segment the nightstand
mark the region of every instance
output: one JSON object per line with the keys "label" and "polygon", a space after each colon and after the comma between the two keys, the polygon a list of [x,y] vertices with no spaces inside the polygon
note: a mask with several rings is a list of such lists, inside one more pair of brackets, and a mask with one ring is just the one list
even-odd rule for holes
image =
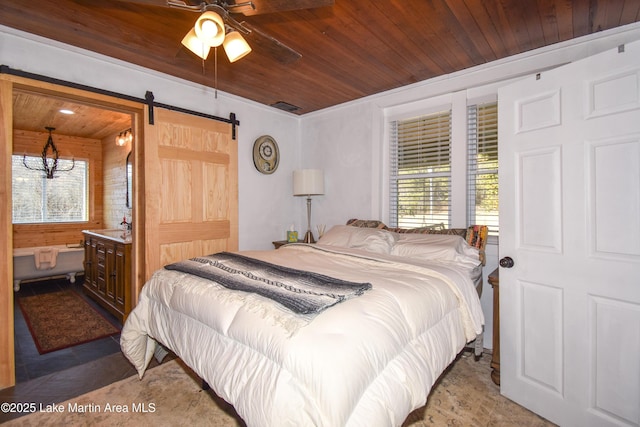
{"label": "nightstand", "polygon": [[[280,247],[288,244],[293,243],[286,240],[281,240],[279,241],[273,241],[272,244],[273,244],[275,249],[281,248]],[[300,243],[304,243],[304,241],[303,240],[299,240],[296,242]]]}
{"label": "nightstand", "polygon": [[490,366],[492,367],[491,378],[495,384],[500,385],[500,322],[499,299],[499,268],[496,268],[487,278],[493,289],[493,343],[492,358]]}

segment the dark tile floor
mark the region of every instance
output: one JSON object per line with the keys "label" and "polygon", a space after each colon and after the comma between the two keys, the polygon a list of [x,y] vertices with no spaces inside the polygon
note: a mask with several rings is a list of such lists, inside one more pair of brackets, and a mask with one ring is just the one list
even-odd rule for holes
{"label": "dark tile floor", "polygon": [[120,322],[113,316],[84,294],[82,290],[83,277],[79,276],[74,285],[65,279],[55,279],[21,284],[20,292],[14,293],[15,354],[16,368],[16,383],[22,383],[39,377],[93,361],[102,357],[120,352],[119,338],[120,334],[72,347],[44,354],[39,354],[25,320],[17,302],[18,297],[58,291],[71,288],[75,290],[116,326],[121,327]]}
{"label": "dark tile floor", "polygon": [[[59,403],[126,378],[136,374],[135,370],[120,351],[118,335],[42,355],[38,353],[19,306],[16,301],[14,311],[15,331],[16,386],[0,390],[0,402],[14,402],[44,404]],[[65,280],[52,280],[23,284],[16,297],[61,290],[72,287],[81,292],[82,277],[74,285]],[[0,412],[0,423],[24,415],[24,413],[8,413]],[[117,320],[87,297],[90,303],[117,325]],[[150,366],[157,366],[155,359]]]}

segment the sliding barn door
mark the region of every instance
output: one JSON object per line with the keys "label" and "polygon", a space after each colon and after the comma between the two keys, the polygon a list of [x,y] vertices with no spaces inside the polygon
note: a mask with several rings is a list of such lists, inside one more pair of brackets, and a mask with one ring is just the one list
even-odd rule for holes
{"label": "sliding barn door", "polygon": [[0,201],[0,247],[0,325],[4,325],[0,329],[0,389],[15,385],[14,328],[13,253],[12,204],[12,168],[13,116],[12,112],[13,100],[13,88],[12,83],[0,77]]}
{"label": "sliding barn door", "polygon": [[561,426],[640,426],[640,41],[529,78],[499,90],[500,257],[501,393]]}
{"label": "sliding barn door", "polygon": [[156,270],[169,263],[184,259],[225,250],[238,250],[238,198],[237,141],[232,139],[232,126],[227,123],[158,108],[154,108],[154,125],[145,123],[144,166],[144,186],[145,270],[145,281]]}

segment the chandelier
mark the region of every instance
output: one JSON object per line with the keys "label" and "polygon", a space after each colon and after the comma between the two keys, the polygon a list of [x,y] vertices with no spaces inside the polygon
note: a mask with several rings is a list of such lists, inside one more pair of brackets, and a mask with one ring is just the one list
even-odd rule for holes
{"label": "chandelier", "polygon": [[[42,161],[42,166],[33,167],[27,164],[27,158],[26,153],[23,157],[23,164],[27,169],[45,172],[46,179],[54,179],[54,172],[67,172],[72,170],[75,165],[75,161],[73,158],[71,166],[63,169],[58,168],[59,153],[53,141],[52,132],[56,128],[52,127],[45,127],[45,129],[49,131],[49,136],[47,141],[43,148],[41,155]],[[48,157],[49,149],[52,156]]]}

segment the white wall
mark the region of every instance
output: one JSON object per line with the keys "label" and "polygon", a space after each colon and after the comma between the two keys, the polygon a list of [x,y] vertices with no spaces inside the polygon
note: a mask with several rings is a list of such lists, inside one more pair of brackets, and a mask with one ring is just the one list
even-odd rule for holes
{"label": "white wall", "polygon": [[[328,225],[343,224],[351,217],[367,218],[371,217],[371,174],[373,169],[378,167],[372,157],[370,142],[374,137],[375,132],[372,128],[372,106],[367,103],[355,103],[331,109],[331,114],[315,115],[310,125],[305,126],[301,140],[302,157],[300,167],[305,168],[319,168],[324,170],[325,180],[325,196],[313,196],[312,209],[312,228],[317,239],[318,236],[314,225],[319,223]],[[306,202],[300,218],[306,224]],[[298,207],[304,206],[301,199]]]}
{"label": "white wall", "polygon": [[[0,25],[0,64],[16,69],[144,99],[146,91],[152,91],[156,102],[173,105],[221,117],[228,118],[232,111],[240,122],[238,130],[239,169],[239,249],[273,249],[271,241],[285,238],[284,231],[291,222],[295,221],[296,201],[291,194],[291,173],[299,164],[300,136],[299,130],[300,118],[294,115],[219,91],[217,100],[212,89],[201,86],[117,60],[9,28]],[[252,150],[255,139],[264,134],[271,135],[278,142],[281,158],[278,170],[270,175],[262,175],[253,166]]]}

